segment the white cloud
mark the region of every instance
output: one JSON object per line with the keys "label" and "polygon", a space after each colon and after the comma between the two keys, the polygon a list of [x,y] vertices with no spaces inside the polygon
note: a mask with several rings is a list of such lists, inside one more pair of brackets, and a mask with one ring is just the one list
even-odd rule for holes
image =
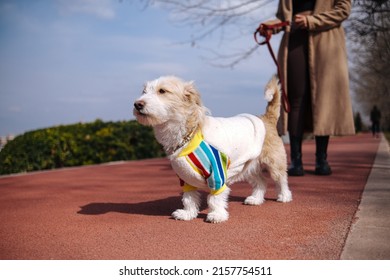
{"label": "white cloud", "polygon": [[80,13],[92,15],[102,19],[111,19],[115,18],[116,14],[113,5],[113,1],[109,0],[102,0],[98,1],[92,0],[62,0],[59,2],[61,11],[67,13]]}

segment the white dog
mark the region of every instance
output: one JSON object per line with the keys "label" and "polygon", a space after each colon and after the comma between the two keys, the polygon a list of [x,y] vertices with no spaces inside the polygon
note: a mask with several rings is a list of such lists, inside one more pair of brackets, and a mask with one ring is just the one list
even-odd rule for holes
{"label": "white dog", "polygon": [[248,114],[243,114],[229,118],[217,118],[206,115],[207,110],[202,104],[199,94],[195,88],[193,82],[185,82],[176,77],[166,76],[147,83],[140,98],[134,102],[134,115],[139,123],[153,127],[156,139],[164,148],[173,168],[179,177],[183,190],[183,202],[184,208],[173,211],[172,216],[178,220],[190,220],[197,217],[200,205],[200,196],[197,190],[203,188],[210,189],[208,200],[209,212],[206,220],[213,223],[225,222],[229,216],[227,211],[228,205],[229,186],[235,182],[245,181],[251,184],[253,188],[252,194],[245,199],[245,204],[254,205],[259,205],[263,203],[266,190],[266,181],[262,173],[265,167],[275,182],[279,192],[277,200],[281,202],[288,202],[292,200],[292,195],[288,187],[287,176],[287,158],[283,143],[276,130],[276,124],[280,114],[280,89],[276,76],[266,85],[265,98],[269,102],[266,110],[266,114],[260,117]]}

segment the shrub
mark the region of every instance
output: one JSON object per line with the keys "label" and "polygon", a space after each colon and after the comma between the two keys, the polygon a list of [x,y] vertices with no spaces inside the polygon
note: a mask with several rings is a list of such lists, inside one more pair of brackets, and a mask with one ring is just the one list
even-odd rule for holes
{"label": "shrub", "polygon": [[63,126],[59,126],[27,132],[11,141],[0,151],[0,174],[6,174],[58,168],[102,163],[112,161],[131,160],[160,157],[164,156],[164,152],[155,139],[151,128],[139,125],[136,121],[108,122],[104,122],[99,119],[94,122],[85,124],[81,123]]}

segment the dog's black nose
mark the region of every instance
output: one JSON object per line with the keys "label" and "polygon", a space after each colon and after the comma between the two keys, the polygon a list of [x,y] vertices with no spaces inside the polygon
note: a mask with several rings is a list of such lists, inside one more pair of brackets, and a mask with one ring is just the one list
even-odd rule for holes
{"label": "dog's black nose", "polygon": [[145,102],[143,101],[137,101],[134,103],[134,107],[139,111],[143,109],[145,105]]}

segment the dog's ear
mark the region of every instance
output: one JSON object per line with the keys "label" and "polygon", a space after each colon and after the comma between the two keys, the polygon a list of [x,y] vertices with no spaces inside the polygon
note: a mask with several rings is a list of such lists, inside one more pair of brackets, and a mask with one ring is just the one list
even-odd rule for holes
{"label": "dog's ear", "polygon": [[195,87],[194,82],[192,81],[185,83],[184,92],[186,100],[192,103],[194,103],[200,106],[202,105],[201,102],[200,94],[199,93]]}

